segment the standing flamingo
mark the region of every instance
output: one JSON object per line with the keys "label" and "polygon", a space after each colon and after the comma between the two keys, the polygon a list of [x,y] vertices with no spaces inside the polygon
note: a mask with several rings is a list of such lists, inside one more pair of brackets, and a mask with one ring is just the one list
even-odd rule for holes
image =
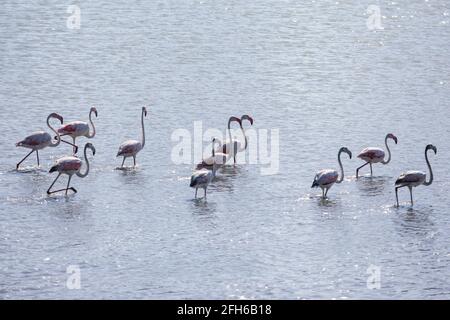
{"label": "standing flamingo", "polygon": [[75,148],[73,151],[76,155],[78,148],[76,145],[76,138],[83,136],[90,139],[94,137],[96,133],[96,129],[92,120],[92,114],[95,114],[95,117],[99,116],[97,110],[95,107],[91,107],[89,115],[89,121],[92,127],[92,131],[91,133],[89,125],[87,122],[79,121],[74,121],[62,126],[58,130],[61,136],[68,136],[72,137],[73,144],[70,143],[64,140],[60,141],[71,145]]}
{"label": "standing flamingo", "polygon": [[201,163],[197,164],[196,169],[197,170],[203,169],[207,169],[212,170],[212,169],[214,165],[218,168],[217,169],[223,166],[229,159],[229,154],[224,153],[215,151],[214,149],[215,143],[218,143],[219,147],[218,149],[221,150],[221,141],[215,138],[213,139],[212,150],[212,155],[206,159],[204,159]]}
{"label": "standing flamingo", "polygon": [[47,119],[47,125],[52,131],[56,133],[56,137],[57,141],[53,144],[51,135],[46,132],[42,131],[35,132],[30,135],[20,142],[16,143],[16,147],[24,147],[32,150],[16,165],[16,169],[18,170],[21,163],[31,155],[35,150],[37,157],[37,163],[39,167],[40,165],[39,155],[38,151],[43,149],[47,147],[55,147],[59,145],[61,140],[59,133],[51,126],[49,122],[51,118],[58,119],[63,124],[63,118],[59,115],[55,113],[51,113]]}
{"label": "standing flamingo", "polygon": [[437,149],[434,145],[430,144],[425,147],[425,156],[426,162],[428,166],[430,174],[430,178],[428,182],[426,180],[426,173],[419,171],[408,171],[401,174],[395,183],[396,188],[395,189],[396,194],[397,208],[399,206],[398,193],[398,189],[405,187],[409,187],[411,204],[412,206],[413,204],[412,188],[424,184],[422,185],[428,186],[432,184],[433,180],[433,174],[431,166],[428,157],[428,153],[427,155],[428,150],[433,150],[436,155],[437,153]]}
{"label": "standing flamingo", "polygon": [[229,137],[224,143],[221,148],[218,149],[217,152],[221,152],[225,154],[227,154],[231,157],[232,156],[234,160],[234,164],[236,164],[236,157],[237,151],[241,149],[241,144],[239,141],[235,140],[232,139],[231,130],[231,123],[234,122],[238,122],[239,125],[242,131],[242,124],[241,119],[240,119],[236,117],[232,116],[229,118],[228,125],[228,131]]}
{"label": "standing flamingo", "polygon": [[389,163],[391,159],[391,152],[387,143],[387,139],[393,139],[396,145],[398,141],[396,136],[390,133],[385,136],[385,145],[388,152],[388,159],[384,161],[385,153],[382,149],[374,147],[369,147],[364,149],[359,153],[357,157],[365,161],[365,164],[357,168],[356,173],[356,178],[358,178],[359,170],[368,164],[370,164],[371,177],[373,175],[372,164],[381,162],[384,165]]}
{"label": "standing flamingo", "polygon": [[214,160],[215,160],[215,155],[214,148],[216,140],[215,137],[212,141],[212,153],[213,155],[212,160],[213,158],[212,165],[212,170],[208,170],[207,168],[203,168],[194,172],[191,177],[190,183],[190,187],[196,188],[195,189],[195,199],[197,199],[197,192],[199,188],[203,188],[204,190],[204,197],[206,201],[206,191],[208,186],[215,176],[218,166]]}
{"label": "standing flamingo", "polygon": [[[240,127],[244,136],[244,140],[245,140],[244,146],[238,141],[233,140],[234,146],[234,153],[232,152],[231,153],[232,154],[234,155],[234,161],[236,164],[236,158],[235,160],[236,154],[237,152],[241,152],[246,150],[248,146],[248,139],[246,135],[243,126],[244,119],[250,122],[250,125],[253,125],[254,120],[251,116],[247,115],[243,115],[240,119]],[[229,140],[226,140],[225,144],[217,149],[217,152],[230,153],[229,150],[230,151],[233,151],[232,147],[233,147],[229,141],[231,141],[231,137]]]}
{"label": "standing flamingo", "polygon": [[332,169],[325,169],[318,172],[315,177],[313,183],[311,187],[320,187],[322,190],[322,198],[326,197],[329,189],[333,186],[334,183],[341,183],[344,178],[344,173],[343,166],[341,160],[341,153],[344,152],[348,154],[351,160],[352,156],[352,152],[345,147],[341,147],[338,153],[338,161],[341,171],[341,175],[339,179],[338,178],[339,176],[337,171]]}
{"label": "standing flamingo", "polygon": [[144,148],[145,142],[144,117],[145,116],[146,118],[147,114],[147,111],[145,107],[142,107],[141,121],[142,129],[142,142],[140,142],[136,140],[128,140],[124,142],[120,145],[119,150],[116,157],[123,156],[123,161],[121,167],[122,168],[127,157],[133,157],[134,163],[134,168],[136,165],[136,157],[137,153],[141,151]]}
{"label": "standing flamingo", "polygon": [[[74,174],[81,178],[84,178],[88,175],[90,167],[89,162],[87,156],[87,149],[90,148],[94,156],[96,152],[94,146],[90,143],[86,143],[84,150],[84,156],[86,163],[86,171],[82,174],[80,171],[82,164],[82,160],[75,156],[66,156],[61,158],[57,160],[54,166],[50,169],[50,173],[58,171],[58,175],[51,185],[47,191],[47,194],[51,194],[56,193],[61,191],[65,191],[65,195],[67,195],[68,191],[71,190],[75,193],[77,193],[76,189],[72,187],[69,187],[71,179]],[[65,174],[69,176],[68,183],[66,188],[54,191],[50,191],[53,186],[62,174]]]}

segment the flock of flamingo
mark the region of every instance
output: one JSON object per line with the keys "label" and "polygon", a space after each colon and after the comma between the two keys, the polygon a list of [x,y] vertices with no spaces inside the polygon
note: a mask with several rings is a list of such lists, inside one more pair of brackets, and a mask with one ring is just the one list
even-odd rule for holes
{"label": "flock of flamingo", "polygon": [[[88,175],[90,166],[87,154],[89,148],[95,156],[96,150],[92,143],[86,143],[84,147],[84,157],[86,164],[85,172],[81,174],[82,160],[76,156],[78,149],[76,142],[77,137],[95,138],[96,130],[92,119],[92,115],[98,116],[97,108],[91,107],[89,114],[89,122],[79,121],[74,121],[64,125],[63,117],[55,113],[51,113],[47,118],[47,125],[55,134],[54,141],[49,133],[42,131],[35,132],[16,144],[17,147],[23,147],[32,150],[16,165],[18,171],[20,166],[33,152],[36,152],[38,166],[40,166],[39,151],[49,147],[58,147],[61,142],[71,145],[73,149],[73,154],[59,158],[51,168],[49,172],[58,172],[57,176],[48,189],[47,194],[51,194],[64,191],[67,196],[69,190],[76,193],[76,189],[70,186],[71,179],[74,174],[83,179]],[[232,116],[228,121],[228,139],[223,143],[216,138],[212,138],[212,154],[197,165],[190,179],[190,187],[195,188],[195,200],[199,189],[204,189],[204,200],[207,196],[207,188],[216,175],[217,170],[223,166],[232,158],[235,166],[237,152],[244,152],[248,146],[248,140],[242,123],[247,120],[252,126],[254,121],[250,115],[244,115],[240,118]],[[398,190],[404,187],[409,187],[411,206],[413,202],[412,188],[422,185],[429,186],[433,181],[433,172],[428,157],[428,151],[432,150],[437,155],[437,148],[430,144],[425,147],[425,158],[429,171],[429,178],[427,182],[426,173],[419,171],[407,171],[401,174],[395,182],[396,203],[399,207]],[[345,153],[352,159],[352,153],[347,147],[341,147],[338,152],[338,162],[340,169],[340,176],[337,170],[331,169],[320,170],[315,176],[311,188],[320,187],[322,191],[322,198],[326,198],[329,190],[335,183],[340,184],[344,178],[344,171],[340,154]],[[366,163],[356,169],[356,178],[359,178],[359,170],[368,165],[370,166],[370,173],[373,177],[373,170],[372,165],[376,163],[387,164],[391,161],[391,153],[388,143],[389,138],[397,144],[398,140],[396,136],[390,133],[385,136],[385,144],[388,155],[386,160],[384,150],[380,148],[370,147],[363,149],[357,156]],[[135,140],[127,140],[120,145],[117,157],[124,157],[120,168],[124,168],[125,159],[132,157],[134,162],[132,167],[136,167],[136,156],[145,147],[145,136],[144,119],[147,115],[146,107],[142,107],[141,117],[142,137],[141,141]],[[238,123],[244,137],[244,143],[231,137],[231,124],[234,122]],[[66,188],[50,191],[62,174],[68,175],[68,182]],[[50,123],[50,119],[58,119],[62,126],[56,130]],[[72,142],[61,140],[64,136],[72,137]]]}

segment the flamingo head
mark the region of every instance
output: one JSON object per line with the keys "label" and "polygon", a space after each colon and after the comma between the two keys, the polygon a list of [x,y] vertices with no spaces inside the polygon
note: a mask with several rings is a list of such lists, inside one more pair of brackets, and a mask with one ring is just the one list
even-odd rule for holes
{"label": "flamingo head", "polygon": [[147,117],[147,111],[146,107],[142,107],[142,111],[145,117],[146,115]]}
{"label": "flamingo head", "polygon": [[63,123],[63,117],[56,113],[51,113],[49,116],[49,118],[54,118],[58,119],[61,123],[62,125]]}
{"label": "flamingo head", "polygon": [[235,121],[233,122],[238,122],[239,125],[242,126],[241,118],[240,120],[238,117],[232,116],[229,119],[228,123],[228,127],[230,127],[231,123],[231,122]]}
{"label": "flamingo head", "polygon": [[348,154],[350,159],[352,159],[352,154],[350,150],[346,147],[342,147],[341,149],[340,147],[339,153],[344,152]]}
{"label": "flamingo head", "polygon": [[430,144],[426,146],[426,151],[431,150],[429,149],[433,150],[436,155],[437,153],[437,149],[434,145]]}
{"label": "flamingo head", "polygon": [[85,148],[85,150],[89,148],[90,149],[91,149],[94,156],[95,156],[96,152],[96,150],[92,143],[86,143]]}
{"label": "flamingo head", "polygon": [[394,134],[390,133],[388,135],[387,133],[386,139],[387,139],[389,138],[394,140],[395,144],[399,143],[398,142],[398,139]]}
{"label": "flamingo head", "polygon": [[98,116],[98,112],[96,108],[94,107],[93,106],[90,110],[90,114],[93,113],[94,113],[97,118]]}
{"label": "flamingo head", "polygon": [[243,115],[240,120],[241,120],[242,123],[245,119],[246,120],[249,121],[252,126],[254,121],[253,118],[251,116],[247,115]]}

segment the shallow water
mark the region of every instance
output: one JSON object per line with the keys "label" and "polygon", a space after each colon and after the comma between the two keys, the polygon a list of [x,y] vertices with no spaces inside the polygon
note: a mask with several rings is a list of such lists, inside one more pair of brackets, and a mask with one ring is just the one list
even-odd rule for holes
{"label": "shallow water", "polygon": [[[0,165],[0,298],[270,298],[450,298],[450,228],[448,115],[450,92],[450,7],[446,0],[375,1],[380,6],[384,30],[370,31],[366,26],[366,9],[373,1],[360,1],[356,4],[332,1],[254,1],[188,1],[136,1],[122,4],[117,1],[98,1],[81,4],[81,29],[73,30],[66,28],[68,3],[43,6],[25,1],[1,4],[0,11],[0,97],[2,116],[0,142],[2,153]],[[208,190],[208,201],[195,201],[188,181],[194,165],[173,164],[171,134],[180,127],[192,131],[194,121],[204,120],[203,126],[224,129],[229,115],[252,114],[256,129],[280,129],[279,174],[261,175],[260,164],[225,167]],[[100,111],[96,124],[98,135],[91,141],[98,149],[86,179],[72,178],[77,195],[47,197],[45,192],[55,176],[47,172],[56,157],[71,153],[66,145],[41,151],[41,169],[36,171],[34,155],[25,163],[25,172],[15,172],[15,165],[28,151],[13,145],[33,131],[46,128],[45,119],[50,112],[58,112],[67,120],[85,120],[92,104]],[[401,208],[395,208],[394,179],[406,169],[427,170],[422,151],[428,142],[438,146],[438,155],[429,155],[436,176],[433,185],[414,189],[415,206],[410,208],[408,190],[400,191]],[[355,168],[362,164],[355,156],[365,146],[384,146],[384,135],[390,131],[397,135],[400,144],[392,146],[393,159],[389,165],[374,165],[374,177],[355,178]],[[147,144],[139,156],[137,170],[114,170],[122,161],[114,157],[121,141],[140,138],[140,106],[148,105]],[[352,161],[343,156],[346,179],[331,189],[328,200],[320,200],[320,190],[309,188],[317,169],[337,167],[336,155],[340,146],[347,146],[354,154]],[[81,270],[81,290],[68,290],[66,269],[73,264]],[[380,267],[380,289],[370,289],[367,285],[369,266]]]}

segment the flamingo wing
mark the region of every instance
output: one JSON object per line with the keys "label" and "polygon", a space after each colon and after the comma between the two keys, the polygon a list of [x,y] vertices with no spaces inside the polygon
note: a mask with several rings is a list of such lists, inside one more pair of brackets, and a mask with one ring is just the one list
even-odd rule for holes
{"label": "flamingo wing", "polygon": [[405,185],[422,183],[426,178],[426,174],[420,171],[408,171],[406,172],[401,174],[398,178],[395,183],[395,185]]}
{"label": "flamingo wing", "polygon": [[328,185],[336,182],[338,178],[338,173],[336,170],[330,169],[325,169],[320,171],[319,171],[316,175],[313,182],[312,187],[316,187],[326,185]]}
{"label": "flamingo wing", "polygon": [[356,157],[366,160],[371,160],[375,159],[384,158],[385,154],[383,150],[379,148],[369,147],[364,149],[358,154],[358,156]]}
{"label": "flamingo wing", "polygon": [[133,154],[137,153],[141,148],[141,144],[139,141],[133,140],[130,140],[126,141],[120,145],[119,150],[117,156],[119,156]]}
{"label": "flamingo wing", "polygon": [[210,176],[212,174],[209,170],[203,169],[194,172],[191,177],[190,183],[190,187],[194,187],[199,185],[206,184],[209,182]]}

